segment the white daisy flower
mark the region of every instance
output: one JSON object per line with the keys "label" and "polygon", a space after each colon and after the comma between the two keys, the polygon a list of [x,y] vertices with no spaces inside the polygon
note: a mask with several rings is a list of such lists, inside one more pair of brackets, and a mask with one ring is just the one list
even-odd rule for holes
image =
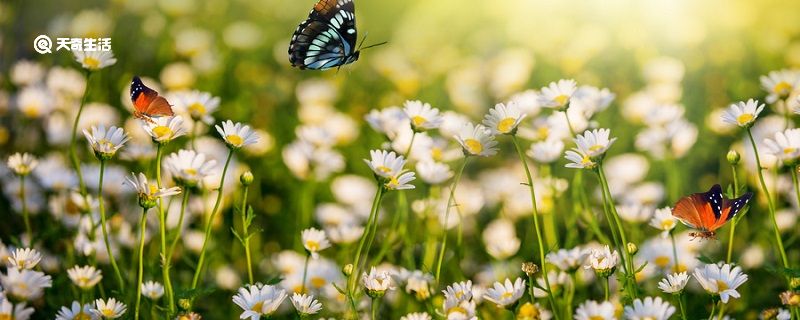
{"label": "white daisy flower", "polygon": [[657,229],[662,231],[661,236],[663,237],[667,237],[671,231],[675,228],[677,224],[677,220],[672,214],[672,209],[669,207],[665,207],[656,210],[653,216],[650,220],[649,225]]}
{"label": "white daisy flower", "polygon": [[138,177],[135,173],[131,173],[131,176],[126,177],[126,181],[123,183],[132,187],[137,194],[139,203],[140,206],[147,209],[154,207],[157,199],[179,194],[181,193],[181,187],[162,188],[158,188],[157,184],[149,183],[144,173],[139,173]]}
{"label": "white daisy flower", "polygon": [[750,99],[746,102],[741,101],[731,105],[722,113],[722,120],[727,123],[741,127],[748,128],[752,125],[759,115],[763,110],[765,106],[764,104],[759,104],[759,100]]}
{"label": "white daisy flower", "polygon": [[571,161],[564,166],[568,168],[583,169],[593,169],[597,167],[597,163],[588,155],[581,152],[576,149],[566,151],[565,155],[565,159]]}
{"label": "white daisy flower", "polygon": [[8,258],[9,266],[14,267],[21,269],[32,269],[40,262],[42,258],[42,254],[35,249],[25,248],[18,248],[12,252],[12,255]]}
{"label": "white daisy flower", "polygon": [[679,294],[683,291],[689,280],[691,276],[684,272],[679,273],[667,274],[665,278],[661,280],[658,284],[659,289],[666,293],[673,294]]}
{"label": "white daisy flower", "polygon": [[636,202],[630,202],[625,204],[619,205],[617,208],[619,215],[624,221],[637,224],[649,221],[653,214],[655,210],[654,206],[647,205]]}
{"label": "white daisy flower", "polygon": [[452,299],[460,301],[471,300],[473,297],[473,286],[471,280],[454,283],[446,287],[446,289],[442,291],[446,299]]}
{"label": "white daisy flower", "polygon": [[[548,282],[550,286],[549,291],[555,296],[559,295],[563,288],[570,286],[572,282],[568,274],[562,271],[550,270],[547,275],[548,279],[547,283]],[[543,298],[548,296],[548,292],[539,288],[546,288],[546,284],[542,275],[536,279],[538,286],[534,286],[533,290],[535,298]]]}
{"label": "white daisy flower", "polygon": [[197,121],[201,121],[206,124],[209,125],[213,123],[214,119],[211,115],[217,110],[220,104],[220,98],[212,96],[210,93],[193,90],[193,91],[184,93],[177,100],[176,107],[186,113],[188,113],[192,120]]}
{"label": "white daisy flower", "polygon": [[325,232],[330,238],[333,243],[342,244],[349,244],[353,243],[357,240],[359,240],[365,230],[363,226],[350,223],[341,223],[334,225],[329,225],[325,226]]}
{"label": "white daisy flower", "polygon": [[370,150],[370,160],[364,159],[367,164],[377,176],[387,179],[394,177],[401,174],[406,161],[403,155],[399,156],[393,151],[390,152],[385,150]]}
{"label": "white daisy flower", "polygon": [[765,151],[773,155],[787,165],[795,165],[800,158],[800,129],[788,129],[783,132],[775,132],[774,139],[768,138],[764,139]]}
{"label": "white daisy flower", "polygon": [[34,84],[42,80],[45,73],[45,69],[40,63],[27,60],[18,60],[11,68],[9,77],[12,83],[18,86],[22,86]]}
{"label": "white daisy flower", "polygon": [[661,297],[645,297],[644,300],[640,299],[635,299],[632,306],[625,306],[624,313],[626,319],[635,320],[667,320],[675,313],[676,308],[666,301],[663,301]]}
{"label": "white daisy flower", "polygon": [[785,70],[771,71],[768,75],[760,77],[761,86],[768,94],[766,101],[769,103],[774,103],[779,100],[787,97],[794,91],[800,87],[800,71],[794,70]]}
{"label": "white daisy flower", "polygon": [[586,118],[590,118],[596,113],[606,109],[615,98],[617,96],[606,88],[601,89],[591,86],[585,85],[578,88],[574,93],[570,100],[570,107],[574,107],[582,112]]}
{"label": "white daisy flower", "polygon": [[15,299],[25,301],[30,301],[35,300],[42,296],[44,292],[44,288],[50,288],[52,285],[52,280],[50,276],[38,271],[14,268],[8,268],[6,275],[0,274],[0,283],[6,295]]}
{"label": "white daisy flower", "polygon": [[163,117],[152,118],[150,122],[145,122],[143,126],[144,130],[149,134],[155,143],[166,143],[174,139],[187,134],[187,129],[185,128],[183,118],[180,116],[169,117],[168,115]]}
{"label": "white daisy flower", "polygon": [[574,318],[576,320],[616,320],[615,309],[614,304],[608,301],[603,301],[602,303],[592,300],[587,300],[579,305],[575,311]]}
{"label": "white daisy flower", "polygon": [[93,310],[92,304],[86,304],[82,305],[77,301],[72,301],[71,307],[63,306],[61,308],[56,316],[56,320],[98,320],[101,318],[91,310]]}
{"label": "white daisy flower", "polygon": [[524,295],[526,288],[525,283],[527,282],[518,277],[513,284],[507,277],[504,283],[499,282],[495,282],[492,288],[488,289],[484,296],[485,299],[494,303],[499,307],[506,307],[515,303]]}
{"label": "white daisy flower", "polygon": [[51,114],[56,102],[55,99],[49,91],[41,86],[36,85],[24,87],[17,95],[15,106],[21,112],[23,116],[29,119],[37,119]]}
{"label": "white daisy flower", "polygon": [[415,172],[403,172],[396,176],[391,177],[384,185],[387,190],[406,190],[413,189],[416,187],[408,183],[415,180]]}
{"label": "white daisy flower", "polygon": [[216,174],[215,168],[217,163],[214,159],[207,158],[205,154],[199,153],[193,150],[180,150],[176,153],[172,153],[164,159],[164,167],[170,174],[177,184],[191,187],[196,186],[207,177]]}
{"label": "white daisy flower", "polygon": [[515,134],[518,127],[521,122],[527,115],[521,113],[515,102],[512,101],[507,104],[499,103],[489,110],[482,123],[491,130],[494,135],[503,134]]}
{"label": "white daisy flower", "polygon": [[475,300],[460,300],[452,298],[444,300],[443,307],[444,313],[447,320],[460,320],[462,319],[477,320],[476,312],[477,304]]}
{"label": "white daisy flower", "polygon": [[454,137],[462,147],[465,155],[479,156],[483,156],[485,157],[494,155],[498,152],[496,147],[497,142],[489,129],[480,124],[474,125],[470,122],[466,122],[461,128],[458,133]]}
{"label": "white daisy flower", "polygon": [[578,247],[570,249],[561,249],[555,252],[551,252],[546,255],[546,261],[558,267],[560,270],[568,272],[574,272],[584,265],[589,253],[588,251]]}
{"label": "white daisy flower", "polygon": [[616,138],[610,138],[610,129],[595,129],[593,130],[586,130],[583,135],[578,134],[574,139],[577,146],[577,151],[587,155],[593,159],[597,159],[603,156],[604,154],[616,140]]}
{"label": "white daisy flower", "polygon": [[545,164],[555,162],[559,157],[563,151],[564,147],[564,143],[560,140],[556,139],[546,139],[532,144],[530,148],[527,152],[527,155],[539,163]]}
{"label": "white daisy flower", "polygon": [[407,131],[409,118],[405,113],[404,110],[398,107],[389,107],[381,110],[372,109],[365,117],[365,119],[370,126],[376,131],[385,135],[391,140],[394,140],[398,133],[405,127]]}
{"label": "white daisy flower", "polygon": [[437,185],[443,183],[452,177],[453,173],[449,166],[443,163],[434,161],[424,161],[417,163],[416,168],[418,174],[421,179],[426,183],[433,185]]}
{"label": "white daisy flower", "polygon": [[94,151],[97,157],[101,159],[109,159],[130,139],[123,129],[118,127],[112,126],[107,129],[102,125],[96,126],[92,126],[90,131],[84,129],[83,132],[90,146]]}
{"label": "white daisy flower", "polygon": [[540,92],[539,101],[542,106],[557,109],[563,109],[568,107],[571,98],[577,89],[577,83],[571,79],[563,79],[556,82],[552,82],[547,86],[542,88]]}
{"label": "white daisy flower", "polygon": [[517,320],[550,320],[552,317],[552,313],[544,308],[538,303],[527,302],[520,306],[517,312]]}
{"label": "white daisy flower", "polygon": [[612,252],[607,244],[601,249],[596,249],[592,250],[588,259],[588,264],[584,267],[588,269],[590,268],[595,270],[599,274],[606,277],[613,273],[620,260],[619,253],[615,250]]}
{"label": "white daisy flower", "polygon": [[248,126],[238,122],[234,124],[230,119],[222,123],[222,126],[218,125],[215,126],[217,131],[221,136],[229,147],[236,149],[257,143],[259,136]]}
{"label": "white daisy flower", "polygon": [[162,297],[165,292],[163,285],[158,282],[154,281],[148,281],[141,284],[141,294],[146,297],[152,300],[157,300]]}
{"label": "white daisy flower", "polygon": [[318,252],[328,248],[332,246],[326,236],[324,231],[313,228],[309,228],[302,231],[301,236],[302,242],[304,247],[307,251],[311,255],[314,260],[319,258]]}
{"label": "white daisy flower", "polygon": [[98,70],[115,64],[117,61],[113,54],[113,52],[109,51],[77,51],[77,50],[73,52],[76,61],[85,69],[92,71]]}
{"label": "white daisy flower", "polygon": [[301,316],[306,316],[315,314],[319,312],[322,308],[322,304],[312,295],[294,293],[290,299],[296,310]]}
{"label": "white daisy flower", "polygon": [[32,155],[28,153],[22,153],[17,152],[9,157],[7,161],[7,166],[12,169],[14,173],[20,176],[25,176],[29,174],[36,168],[38,164],[38,160]]}
{"label": "white daisy flower", "polygon": [[0,294],[0,319],[21,320],[28,320],[35,311],[33,308],[27,307],[25,302],[21,302],[14,304]]}
{"label": "white daisy flower", "polygon": [[67,270],[68,275],[70,279],[75,285],[84,290],[93,288],[95,285],[101,281],[103,277],[100,269],[97,269],[93,266],[88,265],[86,266],[75,266]]}
{"label": "white daisy flower", "polygon": [[125,314],[127,310],[127,306],[123,302],[119,301],[114,298],[110,298],[106,300],[100,299],[95,299],[95,308],[93,312],[104,319],[115,319],[120,317]]}
{"label": "white daisy flower", "polygon": [[443,119],[438,108],[432,108],[430,104],[416,100],[414,101],[405,101],[403,111],[410,122],[411,126],[414,131],[419,132],[438,128],[443,123]]}
{"label": "white daisy flower", "polygon": [[369,273],[364,272],[362,276],[362,283],[368,295],[373,298],[380,297],[384,295],[387,290],[394,290],[393,281],[388,272],[384,271],[378,272],[375,267],[372,267]]}
{"label": "white daisy flower", "polygon": [[424,312],[419,312],[417,313],[410,313],[405,315],[400,318],[400,320],[431,320],[433,319],[428,313]]}
{"label": "white daisy flower", "polygon": [[739,298],[740,294],[736,289],[748,280],[748,276],[744,274],[739,266],[734,267],[730,264],[706,264],[705,266],[696,268],[694,272],[694,277],[708,293],[716,296],[718,295],[723,303],[727,303],[730,298]]}
{"label": "white daisy flower", "polygon": [[406,293],[413,294],[417,300],[422,301],[431,297],[431,284],[433,283],[434,279],[433,275],[418,270],[410,271],[402,268],[399,273],[394,276],[397,283],[405,283],[405,289]]}
{"label": "white daisy flower", "polygon": [[275,286],[271,285],[265,285],[257,284],[239,288],[237,293],[232,299],[234,303],[245,311],[238,318],[243,319],[257,320],[264,316],[270,317],[280,306],[287,296],[286,291]]}

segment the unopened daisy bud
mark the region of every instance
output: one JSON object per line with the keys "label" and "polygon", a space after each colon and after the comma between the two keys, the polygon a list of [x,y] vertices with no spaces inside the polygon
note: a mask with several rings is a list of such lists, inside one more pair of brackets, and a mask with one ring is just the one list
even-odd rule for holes
{"label": "unopened daisy bud", "polygon": [[637,245],[635,243],[629,242],[627,245],[627,250],[630,255],[635,255],[638,251],[639,250]]}
{"label": "unopened daisy bud", "polygon": [[523,262],[522,265],[521,270],[525,273],[530,277],[531,276],[539,271],[539,266],[532,262]]}
{"label": "unopened daisy bud", "polygon": [[790,287],[795,290],[800,289],[800,278],[796,277],[795,277],[790,280]]}
{"label": "unopened daisy bud", "polygon": [[191,309],[191,303],[189,299],[179,299],[178,304],[179,307],[184,310],[188,310]]}
{"label": "unopened daisy bud", "polygon": [[741,158],[740,154],[736,151],[734,150],[730,150],[727,154],[727,158],[728,162],[732,165],[734,165],[738,164],[741,159]]}
{"label": "unopened daisy bud", "polygon": [[354,268],[353,264],[346,264],[342,269],[343,274],[348,277],[352,274]]}
{"label": "unopened daisy bud", "polygon": [[800,306],[800,293],[792,291],[784,291],[786,292],[782,292],[779,296],[781,301],[783,305],[787,306],[792,307]]}
{"label": "unopened daisy bud", "polygon": [[759,319],[763,319],[767,320],[771,319],[775,319],[779,312],[779,309],[775,308],[771,308],[762,311],[759,316]]}
{"label": "unopened daisy bud", "polygon": [[243,186],[248,186],[253,182],[254,178],[254,177],[251,171],[245,171],[240,177],[240,182],[241,182]]}

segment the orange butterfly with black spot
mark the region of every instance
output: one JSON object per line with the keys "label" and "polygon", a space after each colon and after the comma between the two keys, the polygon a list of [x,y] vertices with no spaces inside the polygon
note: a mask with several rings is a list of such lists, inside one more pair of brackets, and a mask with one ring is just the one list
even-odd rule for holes
{"label": "orange butterfly with black spot", "polygon": [[698,237],[704,239],[716,239],[716,230],[723,226],[724,224],[740,212],[752,197],[752,193],[749,192],[736,199],[728,199],[724,197],[721,186],[717,183],[708,192],[702,193],[695,193],[680,199],[676,204],[672,210],[672,215],[678,219],[684,224],[689,227],[698,230],[689,234],[693,237]]}
{"label": "orange butterfly with black spot", "polygon": [[137,118],[153,123],[152,117],[169,116],[173,116],[174,114],[172,107],[164,97],[159,95],[156,91],[144,85],[140,78],[138,76],[134,76],[130,88],[130,94],[134,109],[133,115]]}

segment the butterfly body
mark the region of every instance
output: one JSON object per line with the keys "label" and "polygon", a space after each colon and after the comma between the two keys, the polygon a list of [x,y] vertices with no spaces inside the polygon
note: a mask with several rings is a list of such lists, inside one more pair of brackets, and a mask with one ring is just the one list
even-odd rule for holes
{"label": "butterfly body", "polygon": [[144,85],[140,78],[138,76],[134,76],[130,89],[130,95],[134,108],[133,116],[148,122],[153,122],[152,117],[169,116],[173,116],[174,114],[170,104],[164,97],[159,95],[156,91]]}
{"label": "butterfly body", "polygon": [[721,187],[717,184],[712,187],[708,192],[702,193],[697,193],[684,197],[677,202],[672,211],[672,214],[685,225],[698,231],[689,234],[693,237],[705,239],[716,239],[716,230],[721,227],[740,212],[752,197],[752,193],[747,193],[740,197],[735,199],[728,199],[723,196]]}
{"label": "butterfly body", "polygon": [[288,52],[291,65],[302,69],[308,69],[323,70],[338,67],[355,62],[359,57],[359,51],[356,47],[357,35],[355,20],[355,10],[353,0],[319,0],[309,14],[307,20],[299,24],[292,37]]}

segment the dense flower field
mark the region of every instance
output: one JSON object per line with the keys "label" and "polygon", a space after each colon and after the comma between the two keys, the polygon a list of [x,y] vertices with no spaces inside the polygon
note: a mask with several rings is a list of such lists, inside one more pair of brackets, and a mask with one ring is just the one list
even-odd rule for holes
{"label": "dense flower field", "polygon": [[[290,36],[315,1],[117,0],[108,2],[0,1],[0,216],[0,320],[51,319],[622,319],[800,319],[800,180],[800,68],[800,3],[776,1],[485,1],[402,1],[383,3],[355,0],[359,32],[384,45],[362,51],[359,61],[329,72],[291,68],[287,54]],[[111,38],[111,51],[65,50],[37,54],[32,45],[39,34],[55,37]],[[140,97],[155,100],[159,95],[169,102],[172,116],[142,109]],[[159,94],[140,93],[146,85]]]}

